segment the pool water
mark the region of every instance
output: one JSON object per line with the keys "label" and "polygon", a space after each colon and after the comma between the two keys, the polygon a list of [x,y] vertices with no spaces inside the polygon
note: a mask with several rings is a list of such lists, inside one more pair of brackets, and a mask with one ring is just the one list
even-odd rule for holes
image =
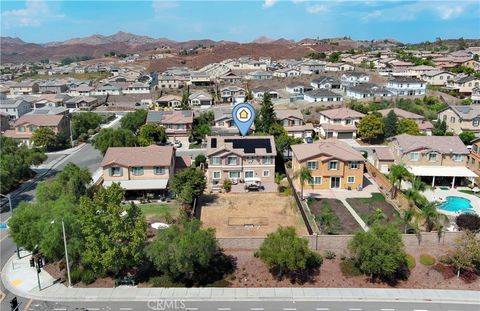
{"label": "pool water", "polygon": [[471,209],[472,207],[469,200],[465,198],[454,196],[448,196],[447,198],[446,196],[446,201],[442,203],[438,206],[439,209],[450,212],[466,212],[471,213],[471,212],[475,213],[476,212]]}

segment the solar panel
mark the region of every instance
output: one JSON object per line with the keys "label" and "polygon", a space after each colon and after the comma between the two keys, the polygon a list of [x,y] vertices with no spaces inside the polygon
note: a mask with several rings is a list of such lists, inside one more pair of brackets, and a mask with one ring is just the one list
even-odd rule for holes
{"label": "solar panel", "polygon": [[240,139],[225,139],[226,144],[231,142],[234,149],[243,149],[245,154],[246,153],[255,153],[256,149],[266,149],[267,153],[271,153],[272,151],[272,147],[270,143],[270,139],[261,138],[255,139],[244,139],[238,138]]}

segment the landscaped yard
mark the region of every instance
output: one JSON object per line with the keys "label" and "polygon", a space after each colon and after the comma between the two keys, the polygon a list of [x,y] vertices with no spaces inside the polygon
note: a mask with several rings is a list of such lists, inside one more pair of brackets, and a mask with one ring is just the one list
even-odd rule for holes
{"label": "landscaped yard", "polygon": [[153,221],[160,221],[170,217],[177,218],[180,210],[180,206],[176,203],[150,203],[146,204],[140,204],[139,206],[144,214],[148,222]]}
{"label": "landscaped yard", "polygon": [[322,234],[351,234],[361,228],[355,219],[346,208],[341,201],[334,199],[309,199],[308,202],[311,212],[315,216],[315,220]]}
{"label": "landscaped yard", "polygon": [[202,148],[202,144],[196,143],[190,143],[189,145],[189,149],[198,149]]}
{"label": "landscaped yard", "polygon": [[385,201],[385,197],[380,193],[372,193],[372,198],[351,198],[347,199],[347,201],[364,221],[368,226],[372,219],[373,215],[378,208],[382,212],[385,217],[380,223],[396,223],[399,219],[399,214],[392,205]]}

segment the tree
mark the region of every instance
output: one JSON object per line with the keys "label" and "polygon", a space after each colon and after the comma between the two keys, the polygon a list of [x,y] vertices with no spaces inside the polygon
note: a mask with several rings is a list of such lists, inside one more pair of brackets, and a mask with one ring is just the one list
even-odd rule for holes
{"label": "tree", "polygon": [[308,246],[308,241],[302,238],[297,236],[295,228],[291,227],[279,227],[275,232],[269,233],[257,252],[256,251],[255,256],[260,258],[267,266],[269,268],[278,271],[278,276],[281,277],[285,275],[295,276],[297,274],[304,274],[308,269],[317,268],[322,264],[322,257],[318,254],[310,250]]}
{"label": "tree", "polygon": [[260,110],[258,114],[255,119],[255,131],[263,133],[269,133],[273,125],[277,123],[277,120],[270,93],[268,91],[264,93],[263,99]]}
{"label": "tree", "polygon": [[450,253],[450,258],[454,267],[457,269],[457,275],[458,277],[463,270],[472,270],[480,265],[480,238],[477,237],[475,233],[466,231],[461,236],[457,238],[454,251]]}
{"label": "tree", "polygon": [[384,123],[381,117],[371,114],[361,118],[358,128],[359,133],[362,139],[365,139],[369,141],[380,138],[384,135]]}
{"label": "tree", "polygon": [[447,129],[447,125],[445,121],[443,121],[437,120],[434,124],[433,123],[434,127],[432,130],[432,135],[437,136],[445,136]]}
{"label": "tree", "polygon": [[408,208],[410,209],[404,210],[404,211],[401,218],[401,221],[404,226],[404,234],[406,234],[409,227],[411,227],[413,219],[417,217],[417,213],[413,207]]}
{"label": "tree", "polygon": [[214,116],[213,111],[202,112],[198,117],[197,116],[194,120],[192,125],[192,129],[190,139],[192,141],[201,142],[206,138],[204,137],[211,134],[211,126],[214,120]]}
{"label": "tree", "polygon": [[104,275],[110,272],[116,273],[123,271],[136,265],[141,262],[143,248],[146,235],[147,224],[140,208],[134,204],[126,205],[122,204],[124,192],[116,182],[109,187],[105,188],[101,187],[96,194],[92,198],[84,197],[80,200],[79,215],[80,230],[84,238],[84,242],[81,260],[83,265],[91,270],[98,275]]}
{"label": "tree", "polygon": [[396,198],[397,190],[401,188],[401,185],[402,181],[411,178],[412,176],[411,174],[404,165],[398,164],[400,165],[394,164],[390,167],[390,171],[388,175],[388,179],[392,182],[392,198]]}
{"label": "tree", "polygon": [[189,100],[189,96],[190,96],[189,92],[189,88],[187,85],[187,90],[182,93],[182,97],[180,107],[180,109],[184,110],[188,110],[190,109]]}
{"label": "tree", "polygon": [[73,115],[71,123],[73,139],[77,139],[81,134],[87,134],[90,130],[94,130],[98,128],[103,121],[103,117],[97,113],[91,112],[81,112]]}
{"label": "tree", "polygon": [[475,133],[474,133],[470,131],[465,131],[461,133],[460,132],[459,137],[465,145],[470,145],[473,139],[474,140],[476,138]]}
{"label": "tree", "polygon": [[303,142],[301,138],[291,137],[293,136],[288,135],[288,132],[284,129],[282,125],[278,124],[276,124],[272,126],[272,127],[269,134],[274,136],[277,153],[282,154],[287,150],[291,150],[291,145],[299,144]]}
{"label": "tree", "polygon": [[389,112],[385,118],[384,121],[385,126],[384,127],[385,137],[387,138],[395,136],[397,133],[397,126],[398,118],[393,109],[389,111]]}
{"label": "tree", "polygon": [[167,139],[167,136],[164,127],[157,124],[151,123],[147,123],[149,124],[144,124],[140,129],[139,135],[138,138],[139,145],[144,146],[148,146],[157,143],[165,143]]}
{"label": "tree", "polygon": [[329,55],[328,60],[330,62],[336,62],[340,61],[340,55],[343,53],[341,52],[333,52]]}
{"label": "tree", "polygon": [[100,151],[104,155],[109,147],[132,147],[137,145],[137,139],[133,133],[129,130],[121,128],[118,129],[106,128],[100,131],[96,136],[93,143],[94,147]]}
{"label": "tree", "polygon": [[407,267],[406,255],[404,246],[400,232],[394,225],[375,225],[366,232],[358,232],[354,234],[349,246],[353,259],[358,267],[364,274],[369,275],[371,280],[378,278],[389,280],[396,278],[396,275]]}
{"label": "tree", "polygon": [[397,133],[400,134],[419,135],[420,135],[420,130],[417,123],[414,120],[410,119],[403,118],[398,121],[397,126]]}
{"label": "tree", "polygon": [[46,151],[50,151],[55,149],[57,145],[57,136],[53,130],[47,127],[41,127],[34,131],[32,135],[31,139],[33,143],[36,147],[41,147],[45,149]]}
{"label": "tree", "polygon": [[202,154],[198,154],[195,158],[194,160],[196,168],[197,167],[201,167],[199,166],[203,163],[205,165],[207,160],[206,156]]}
{"label": "tree", "polygon": [[204,191],[206,187],[206,179],[203,171],[198,168],[190,167],[179,172],[174,175],[172,182],[171,189],[174,193],[180,202],[181,202],[185,205],[191,206],[196,198],[200,196]]}
{"label": "tree", "polygon": [[425,221],[425,227],[427,232],[431,232],[432,230],[436,230],[440,232],[442,231],[444,227],[449,221],[447,217],[443,214],[439,213],[437,209],[437,202],[428,202],[421,208],[420,217]]}
{"label": "tree", "polygon": [[307,167],[303,166],[302,166],[298,172],[296,173],[296,177],[299,178],[300,183],[301,187],[301,196],[303,200],[304,198],[304,193],[303,193],[305,181],[306,181],[309,183],[313,184],[314,181],[309,169]]}
{"label": "tree", "polygon": [[479,232],[480,230],[480,216],[476,214],[471,214],[463,213],[456,217],[456,223],[458,227],[462,230],[468,230],[474,232]]}
{"label": "tree", "polygon": [[135,111],[127,113],[120,121],[121,128],[129,130],[134,133],[137,133],[140,127],[145,124],[148,112],[147,110],[143,109],[139,109]]}

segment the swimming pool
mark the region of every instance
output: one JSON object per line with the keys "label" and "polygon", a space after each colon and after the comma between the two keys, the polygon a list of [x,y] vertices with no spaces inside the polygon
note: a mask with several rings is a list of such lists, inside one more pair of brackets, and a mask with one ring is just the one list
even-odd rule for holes
{"label": "swimming pool", "polygon": [[441,203],[438,207],[439,209],[450,212],[469,213],[475,213],[475,212],[472,208],[471,204],[469,200],[465,198],[454,196],[448,196],[447,198],[446,196],[446,201]]}

